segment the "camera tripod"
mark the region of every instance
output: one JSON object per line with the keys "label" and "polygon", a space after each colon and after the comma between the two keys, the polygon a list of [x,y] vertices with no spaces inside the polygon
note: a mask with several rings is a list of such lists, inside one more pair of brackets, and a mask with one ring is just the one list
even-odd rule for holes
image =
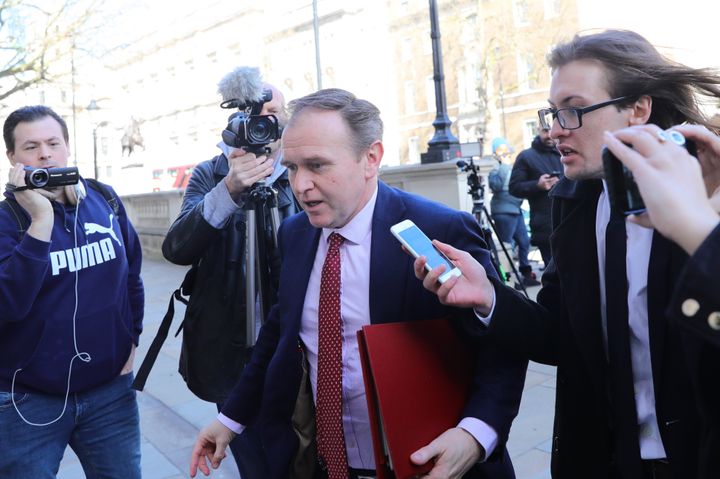
{"label": "camera tripod", "polygon": [[473,201],[472,213],[480,226],[483,238],[486,243],[491,256],[491,261],[496,270],[504,282],[510,279],[510,273],[503,270],[500,254],[493,238],[493,234],[497,237],[503,254],[521,290],[527,298],[529,297],[521,276],[513,260],[504,243],[500,238],[495,225],[484,203],[484,187],[482,178],[478,173],[478,167],[474,163],[471,157],[467,162],[464,160],[459,160],[456,164],[462,171],[467,173],[467,179],[468,191]]}
{"label": "camera tripod", "polygon": [[271,187],[263,183],[257,183],[250,188],[246,196],[244,208],[246,215],[245,242],[245,267],[246,345],[250,347],[254,346],[257,333],[255,318],[256,314],[264,321],[265,315],[276,300],[276,285],[272,285],[274,268],[278,266],[271,260],[271,255],[277,248],[277,233],[280,221],[277,203],[277,192]]}

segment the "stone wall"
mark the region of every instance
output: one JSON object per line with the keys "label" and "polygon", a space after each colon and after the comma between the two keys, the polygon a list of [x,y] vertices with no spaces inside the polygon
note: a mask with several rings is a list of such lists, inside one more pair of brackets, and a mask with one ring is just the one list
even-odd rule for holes
{"label": "stone wall", "polygon": [[[424,165],[410,165],[382,168],[380,172],[381,179],[388,184],[406,191],[416,193],[444,204],[452,208],[472,212],[472,200],[468,194],[466,174],[460,171],[453,161]],[[123,196],[122,200],[130,218],[140,238],[145,257],[158,259],[162,257],[161,247],[166,233],[172,223],[179,214],[182,202],[183,191],[176,190]],[[494,164],[493,160],[480,160],[478,164],[481,176],[485,177]]]}
{"label": "stone wall", "polygon": [[183,191],[176,190],[132,195],[121,197],[129,218],[133,224],[140,238],[144,257],[158,259],[162,258],[161,246],[167,231],[172,223],[179,214],[182,202]]}

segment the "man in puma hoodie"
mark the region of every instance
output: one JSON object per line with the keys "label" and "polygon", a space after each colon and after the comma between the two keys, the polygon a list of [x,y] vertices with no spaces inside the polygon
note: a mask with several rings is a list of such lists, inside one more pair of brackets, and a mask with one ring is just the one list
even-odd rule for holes
{"label": "man in puma hoodie", "polygon": [[55,477],[67,444],[74,449],[88,477],[140,478],[140,439],[137,403],[131,385],[133,356],[142,328],[144,293],[141,277],[141,251],[138,238],[114,192],[105,186],[118,203],[115,210],[103,193],[84,184],[44,189],[25,189],[25,167],[40,168],[66,167],[69,154],[67,126],[61,117],[45,105],[17,109],[5,121],[3,133],[11,168],[0,215],[0,452],[0,478]]}

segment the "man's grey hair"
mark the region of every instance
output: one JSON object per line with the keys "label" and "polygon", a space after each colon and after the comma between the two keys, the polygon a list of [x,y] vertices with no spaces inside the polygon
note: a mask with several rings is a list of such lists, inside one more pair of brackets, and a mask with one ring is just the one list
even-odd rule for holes
{"label": "man's grey hair", "polygon": [[380,112],[378,108],[367,100],[359,99],[353,94],[345,90],[334,88],[324,89],[292,101],[288,105],[291,115],[287,126],[291,126],[302,111],[308,108],[338,112],[347,124],[351,132],[353,150],[357,153],[361,153],[376,141],[382,140],[383,130],[383,123],[380,117]]}

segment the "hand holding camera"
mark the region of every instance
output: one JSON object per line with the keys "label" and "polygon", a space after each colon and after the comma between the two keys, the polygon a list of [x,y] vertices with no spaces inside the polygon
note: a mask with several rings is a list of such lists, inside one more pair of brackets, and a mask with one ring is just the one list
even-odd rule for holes
{"label": "hand holding camera", "polygon": [[[621,162],[631,174],[624,172],[622,178],[608,170],[614,163],[606,160],[606,175],[609,191],[613,182],[616,190],[631,190],[636,186],[646,212],[639,210],[630,220],[645,226],[653,227],[692,254],[718,223],[720,216],[708,197],[706,182],[713,183],[717,177],[720,160],[720,138],[703,128],[695,126],[681,126],[665,131],[654,125],[642,125],[622,129],[612,133],[606,132],[604,138],[609,152]],[[697,143],[698,154],[703,158],[699,161],[684,147],[686,138]]]}
{"label": "hand holding camera", "polygon": [[15,201],[27,212],[31,219],[31,223],[27,233],[37,239],[44,241],[50,240],[54,218],[53,210],[50,200],[56,199],[60,192],[37,189],[23,189],[26,185],[26,171],[24,165],[16,163],[9,172],[8,180],[8,186],[13,186],[22,189],[14,193]]}
{"label": "hand holding camera", "polygon": [[715,210],[720,212],[720,138],[703,126],[693,125],[679,125],[672,128],[682,134],[687,138],[694,140],[696,144],[697,156],[700,163],[707,192],[711,197],[711,201],[715,206]]}
{"label": "hand holding camera", "polygon": [[231,196],[236,201],[239,199],[240,195],[253,185],[271,175],[274,169],[274,159],[267,155],[256,156],[256,154],[248,152],[243,149],[234,149],[228,157],[229,171],[224,180]]}

